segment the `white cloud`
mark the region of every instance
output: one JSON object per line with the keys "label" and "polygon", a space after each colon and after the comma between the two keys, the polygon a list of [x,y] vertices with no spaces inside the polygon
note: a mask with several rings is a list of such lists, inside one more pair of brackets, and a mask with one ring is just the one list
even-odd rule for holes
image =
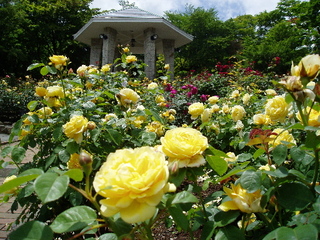
{"label": "white cloud", "polygon": [[[210,0],[212,1],[204,0],[179,0],[181,1],[173,0],[129,0],[130,3],[135,3],[135,6],[139,7],[139,8],[161,16],[163,16],[165,11],[184,11],[187,3],[196,7],[202,7],[206,9],[210,8],[214,8],[218,13],[218,17],[222,20],[224,20],[241,15],[248,14],[254,15],[264,11],[271,11],[275,9],[279,0],[254,0],[256,1],[248,0]],[[121,6],[119,5],[118,0],[94,0],[90,6],[94,8],[99,8],[102,10],[108,10],[113,9],[120,10]]]}

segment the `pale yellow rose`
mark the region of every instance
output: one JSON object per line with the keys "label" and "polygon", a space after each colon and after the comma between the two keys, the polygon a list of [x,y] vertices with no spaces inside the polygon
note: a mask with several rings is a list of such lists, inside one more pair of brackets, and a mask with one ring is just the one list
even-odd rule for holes
{"label": "pale yellow rose", "polygon": [[89,67],[85,65],[81,65],[77,70],[77,74],[80,76],[85,76],[87,72],[88,68]]}
{"label": "pale yellow rose", "polygon": [[51,108],[49,107],[42,107],[44,108],[40,108],[39,111],[38,109],[36,113],[38,114],[39,118],[47,118],[53,114],[53,112]]}
{"label": "pale yellow rose", "polygon": [[127,47],[126,47],[122,48],[122,49],[124,53],[127,53],[131,50]]}
{"label": "pale yellow rose", "polygon": [[110,114],[106,114],[104,119],[106,120],[104,121],[108,121],[115,118],[116,120],[118,118],[116,114],[112,113],[108,113]]}
{"label": "pale yellow rose", "polygon": [[158,84],[154,82],[153,82],[149,84],[148,83],[147,89],[151,90],[154,89],[158,88]]}
{"label": "pale yellow rose", "polygon": [[150,123],[146,126],[146,131],[149,132],[153,132],[157,134],[158,136],[162,136],[164,133],[164,127],[161,123],[157,121],[154,121]]}
{"label": "pale yellow rose", "polygon": [[73,116],[70,120],[70,121],[63,125],[63,131],[66,135],[69,138],[74,139],[79,145],[83,139],[83,134],[87,129],[88,119],[80,115],[81,116]]}
{"label": "pale yellow rose", "polygon": [[240,184],[235,185],[231,183],[231,188],[223,187],[223,189],[227,195],[232,199],[227,201],[222,202],[218,208],[222,210],[223,211],[235,210],[239,210],[246,213],[265,212],[265,209],[261,208],[260,203],[262,195],[260,190],[258,190],[252,193],[248,193],[245,189],[242,188]]}
{"label": "pale yellow rose", "polygon": [[68,61],[70,60],[65,56],[61,55],[54,55],[50,57],[49,58],[51,62],[50,64],[53,64],[56,69],[60,70],[64,67],[62,66],[66,66]]}
{"label": "pale yellow rose", "polygon": [[291,74],[294,76],[308,77],[312,79],[316,77],[317,77],[318,74],[320,69],[320,56],[317,54],[311,54],[313,55],[308,55],[301,59],[301,60],[298,65],[299,66],[294,66],[292,62],[292,65],[291,70]]}
{"label": "pale yellow rose", "polygon": [[276,122],[283,122],[287,116],[289,112],[289,106],[286,102],[284,97],[282,96],[275,96],[274,98],[270,99],[268,99],[265,108],[265,114],[266,114],[270,117],[271,121]]}
{"label": "pale yellow rose", "polygon": [[297,144],[292,134],[290,134],[288,130],[285,130],[281,128],[277,128],[273,130],[272,131],[272,132],[278,134],[276,135],[270,135],[270,138],[273,138],[274,140],[269,142],[269,146],[274,148],[275,147],[281,144],[283,144],[290,148]]}
{"label": "pale yellow rose", "polygon": [[208,122],[210,119],[212,115],[212,113],[211,109],[206,108],[201,115],[201,121],[204,122]]}
{"label": "pale yellow rose", "polygon": [[23,138],[31,133],[29,130],[22,129],[19,135],[19,140],[23,139]]}
{"label": "pale yellow rose", "polygon": [[99,72],[98,68],[96,67],[89,67],[88,72],[88,74],[98,74]]}
{"label": "pale yellow rose", "polygon": [[171,191],[175,191],[175,186],[168,183],[169,173],[167,162],[163,153],[150,147],[142,147],[133,149],[122,149],[110,154],[94,177],[93,184],[95,191],[106,199],[100,200],[101,208],[101,213],[106,217],[110,217],[118,213],[125,222],[132,223],[136,223],[145,221],[151,218],[155,215],[157,206],[166,192]]}
{"label": "pale yellow rose", "polygon": [[219,101],[219,97],[217,96],[213,96],[209,97],[207,101],[211,104],[215,104]]}
{"label": "pale yellow rose", "polygon": [[221,111],[225,114],[228,114],[230,111],[230,107],[228,105],[224,104],[222,107]]}
{"label": "pale yellow rose", "polygon": [[35,96],[43,97],[46,96],[47,92],[47,89],[43,87],[36,87],[35,92]]}
{"label": "pale yellow rose", "polygon": [[242,106],[238,105],[236,105],[232,107],[231,112],[231,116],[234,122],[237,122],[238,120],[242,120],[245,115],[246,115],[246,111],[245,110]]}
{"label": "pale yellow rose", "polygon": [[170,65],[169,64],[165,64],[164,67],[165,70],[169,70],[170,69]]}
{"label": "pale yellow rose", "polygon": [[49,86],[51,87],[47,87],[47,92],[46,97],[58,97],[63,98],[64,96],[63,88],[60,86]]}
{"label": "pale yellow rose", "polygon": [[[6,183],[17,178],[17,177],[16,175],[12,175],[10,176],[5,178],[3,182],[4,183]],[[15,194],[19,188],[17,187],[15,187],[9,190],[4,192],[6,194]]]}
{"label": "pale yellow rose", "polygon": [[246,105],[248,104],[251,98],[250,94],[246,93],[242,98],[243,104]]}
{"label": "pale yellow rose", "polygon": [[135,104],[139,101],[140,97],[134,90],[127,88],[123,88],[125,89],[121,89],[119,95],[118,99],[120,102],[120,104],[126,107],[131,106],[129,105]]}
{"label": "pale yellow rose", "polygon": [[127,63],[131,63],[137,61],[137,57],[133,55],[130,55],[126,57],[126,61]]}
{"label": "pale yellow rose", "polygon": [[284,79],[279,82],[280,84],[284,85],[287,90],[292,91],[301,91],[303,88],[303,86],[300,80],[300,76],[290,76],[286,79]]}
{"label": "pale yellow rose", "polygon": [[242,121],[241,120],[237,120],[235,127],[235,128],[237,131],[241,131],[244,127],[244,125]]}
{"label": "pale yellow rose", "polygon": [[111,70],[110,65],[111,64],[106,64],[101,67],[101,72],[105,73],[110,71]]}
{"label": "pale yellow rose", "polygon": [[253,123],[257,125],[267,125],[271,124],[271,120],[269,116],[265,114],[259,113],[261,114],[255,114],[253,117]]}
{"label": "pale yellow rose", "polygon": [[216,104],[215,104],[211,106],[211,109],[212,113],[215,113],[220,111],[220,106]]}
{"label": "pale yellow rose", "polygon": [[239,90],[234,90],[231,94],[231,98],[236,98],[240,96],[240,94]]}
{"label": "pale yellow rose", "polygon": [[206,162],[202,154],[208,147],[208,141],[206,137],[202,135],[200,131],[192,128],[188,128],[178,127],[180,128],[175,128],[167,131],[164,136],[160,140],[162,145],[162,149],[165,154],[169,157],[169,162],[171,163],[176,161],[179,165],[179,168],[186,167],[197,167],[204,164]]}
{"label": "pale yellow rose", "polygon": [[230,164],[231,163],[235,163],[237,161],[238,157],[239,156],[236,156],[234,152],[228,152],[226,153],[227,157],[224,158],[225,161]]}
{"label": "pale yellow rose", "polygon": [[188,112],[191,116],[191,119],[195,119],[202,114],[204,110],[204,106],[203,103],[198,102],[191,104],[188,108]]}
{"label": "pale yellow rose", "polygon": [[165,99],[163,95],[158,95],[158,97],[157,95],[155,99],[156,103],[160,104],[158,103],[161,103],[165,102]]}
{"label": "pale yellow rose", "polygon": [[62,106],[62,102],[60,101],[58,97],[44,97],[44,98],[46,102],[47,106],[52,107],[56,107],[58,108]]}
{"label": "pale yellow rose", "polygon": [[265,90],[265,91],[268,96],[276,96],[277,94],[277,92],[273,89],[269,89]]}
{"label": "pale yellow rose", "polygon": [[[304,112],[306,115],[309,114],[308,121],[308,126],[319,127],[320,127],[320,111],[318,111],[314,109],[312,109],[308,106]],[[298,114],[296,115],[300,122],[302,122],[302,119],[300,113],[296,113]]]}

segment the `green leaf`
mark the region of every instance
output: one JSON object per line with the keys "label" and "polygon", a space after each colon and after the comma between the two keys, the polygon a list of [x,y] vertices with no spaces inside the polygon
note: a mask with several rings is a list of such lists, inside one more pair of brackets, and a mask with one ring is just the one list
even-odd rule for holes
{"label": "green leaf", "polygon": [[113,129],[106,129],[111,139],[116,145],[120,145],[120,144],[122,140],[122,135],[117,131]]}
{"label": "green leaf", "polygon": [[70,154],[66,151],[68,150],[64,149],[60,151],[59,151],[58,155],[60,160],[63,162],[65,162],[65,163],[69,161],[70,157]]}
{"label": "green leaf", "polygon": [[191,193],[187,191],[184,191],[177,193],[172,201],[172,204],[189,203],[194,203],[198,202],[198,199]]}
{"label": "green leaf", "polygon": [[295,182],[291,182],[293,183],[285,183],[280,186],[276,191],[276,196],[279,203],[281,205],[285,208],[292,211],[299,211],[305,209],[309,204],[313,202],[314,198],[313,194],[308,186],[305,185],[301,183]]}
{"label": "green leaf", "polygon": [[40,176],[35,180],[34,185],[35,191],[42,202],[45,203],[53,201],[59,199],[66,191],[68,187],[69,181],[69,177],[65,175],[61,176],[59,176],[55,173],[50,172],[44,174]]}
{"label": "green leaf", "polygon": [[27,104],[27,108],[30,110],[28,111],[34,111],[36,108],[38,104],[38,101],[31,101]]}
{"label": "green leaf", "polygon": [[142,135],[142,142],[147,145],[153,145],[157,137],[157,134],[153,132],[143,132]]}
{"label": "green leaf", "polygon": [[12,160],[17,163],[21,163],[25,156],[26,150],[25,148],[18,146],[17,146],[13,148],[11,154]]}
{"label": "green leaf", "polygon": [[265,150],[263,149],[258,148],[253,155],[253,158],[256,159],[261,156],[261,155],[265,153]]}
{"label": "green leaf", "polygon": [[292,229],[285,227],[280,227],[271,232],[262,239],[265,240],[297,240],[297,239],[294,234],[294,231]]}
{"label": "green leaf", "polygon": [[228,164],[225,159],[221,158],[223,157],[217,156],[207,155],[206,158],[206,160],[214,171],[219,175],[221,176],[222,175],[226,172],[228,168]]}
{"label": "green leaf", "polygon": [[34,63],[30,65],[29,65],[27,69],[27,71],[29,71],[39,67],[44,66],[44,64],[42,63]]}
{"label": "green leaf", "polygon": [[84,109],[89,110],[90,111],[95,110],[96,106],[95,103],[91,102],[92,101],[88,101],[82,105]]}
{"label": "green leaf", "polygon": [[118,238],[116,234],[112,233],[107,233],[105,234],[104,234],[100,236],[99,235],[99,240],[118,240]]}
{"label": "green leaf", "polygon": [[56,218],[50,226],[53,231],[57,233],[62,233],[74,231],[83,229],[84,228],[95,222],[96,218],[97,218],[96,211],[91,208],[87,206],[77,206],[68,209],[57,216]]}
{"label": "green leaf", "polygon": [[296,236],[298,240],[317,240],[318,238],[318,231],[316,227],[312,224],[307,224],[305,225],[301,225],[295,228],[294,231]]}
{"label": "green leaf", "polygon": [[256,172],[252,170],[247,170],[242,174],[240,178],[240,182],[241,186],[245,189],[250,193],[252,193],[260,189],[261,187],[261,174],[260,172]]}
{"label": "green leaf", "polygon": [[240,155],[239,153],[237,160],[238,162],[242,162],[252,159],[252,155],[249,153],[241,153]]}
{"label": "green leaf", "polygon": [[75,181],[77,181],[77,182],[82,180],[83,178],[83,171],[80,169],[71,169],[69,170],[65,173],[64,174],[68,176]]}
{"label": "green leaf", "polygon": [[11,240],[46,240],[53,239],[53,233],[49,226],[45,225],[45,223],[37,221],[31,221],[25,223],[17,228],[16,230],[9,234],[8,239]]}
{"label": "green leaf", "polygon": [[203,226],[203,227],[200,240],[208,240],[212,239],[212,236],[214,232],[215,226],[214,222],[210,221],[207,221]]}
{"label": "green leaf", "polygon": [[0,157],[4,158],[5,157],[13,151],[11,150],[15,147],[11,145],[5,147],[1,150],[0,155]]}
{"label": "green leaf", "polygon": [[40,70],[40,74],[44,76],[45,75],[47,75],[50,71],[49,66],[43,66]]}
{"label": "green leaf", "polygon": [[288,150],[287,146],[286,146],[282,144],[281,144],[277,146],[276,146],[272,152],[273,160],[276,164],[280,165],[286,160],[287,156],[287,148]]}
{"label": "green leaf", "polygon": [[307,135],[305,142],[305,146],[309,148],[313,148],[317,147],[317,146],[320,142],[320,137],[316,135],[316,132],[312,131],[306,131]]}
{"label": "green leaf", "polygon": [[214,239],[217,240],[245,240],[245,238],[243,232],[238,228],[234,226],[230,225],[219,230]]}
{"label": "green leaf", "polygon": [[215,226],[218,227],[222,227],[227,225],[233,222],[237,219],[240,214],[239,211],[231,211],[223,212],[225,211],[221,211],[214,215]]}
{"label": "green leaf", "polygon": [[60,140],[58,139],[62,136],[63,128],[62,126],[58,126],[54,128],[53,133],[53,138],[56,140]]}
{"label": "green leaf", "polygon": [[242,169],[238,168],[234,168],[225,175],[217,179],[218,182],[222,181],[238,173],[243,171]]}
{"label": "green leaf", "polygon": [[183,212],[181,208],[178,206],[176,205],[169,208],[168,207],[169,212],[176,224],[180,227],[185,231],[187,231],[189,227],[189,221],[187,217]]}
{"label": "green leaf", "polygon": [[80,147],[79,144],[78,144],[74,141],[72,141],[68,143],[66,147],[66,151],[70,154],[72,154],[78,152]]}
{"label": "green leaf", "polygon": [[38,174],[32,174],[30,175],[29,175],[18,177],[1,185],[0,188],[0,194],[15,188],[21,185],[38,177],[40,175]]}

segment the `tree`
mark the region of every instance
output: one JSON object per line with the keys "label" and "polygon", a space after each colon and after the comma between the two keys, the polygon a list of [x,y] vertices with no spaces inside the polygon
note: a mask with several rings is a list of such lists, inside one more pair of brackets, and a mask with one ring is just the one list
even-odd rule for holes
{"label": "tree", "polygon": [[212,69],[218,61],[222,61],[227,56],[231,54],[229,51],[232,41],[230,31],[222,21],[217,18],[217,13],[213,8],[206,10],[200,7],[196,8],[191,5],[186,5],[186,9],[184,13],[172,12],[166,12],[165,14],[169,21],[188,33],[194,36],[194,40],[190,43],[182,47],[177,53],[176,59],[178,60],[177,65],[180,70],[192,69],[200,71],[206,68]]}
{"label": "tree", "polygon": [[[98,10],[90,9],[89,5],[93,0],[44,0],[17,0],[13,1],[3,0],[7,3],[2,10],[8,13],[8,18],[18,19],[18,21],[6,27],[6,32],[9,32],[10,42],[11,46],[7,47],[6,42],[6,36],[1,39],[0,47],[1,55],[6,57],[0,60],[1,65],[6,67],[0,72],[0,76],[12,72],[23,75],[27,67],[32,61],[43,62],[48,61],[49,55],[58,54],[66,55],[73,60],[74,67],[87,61],[89,52],[88,47],[73,40],[73,34],[77,32]],[[7,22],[11,23],[13,20]]]}

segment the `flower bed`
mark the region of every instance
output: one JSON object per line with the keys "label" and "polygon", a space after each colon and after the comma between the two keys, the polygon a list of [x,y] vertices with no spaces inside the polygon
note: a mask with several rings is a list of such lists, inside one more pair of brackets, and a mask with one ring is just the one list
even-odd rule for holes
{"label": "flower bed", "polygon": [[[9,235],[9,239],[104,239],[157,239],[160,229],[174,229],[190,239],[317,239],[319,230],[319,137],[320,115],[318,74],[320,63],[319,55],[309,55],[291,69],[291,75],[271,84],[268,77],[263,83],[263,76],[235,73],[230,77],[205,74],[205,82],[197,77],[169,81],[166,76],[152,81],[144,78],[143,65],[126,48],[116,64],[119,72],[110,72],[111,66],[106,65],[101,68],[89,66],[80,66],[75,73],[67,68],[69,60],[64,56],[51,56],[51,65],[33,64],[28,69],[40,68],[43,75],[51,74],[50,80],[39,82],[35,89],[37,99],[27,103],[28,111],[14,126],[10,137],[19,136],[19,145],[3,147],[1,157],[11,155],[12,163],[17,165],[23,160],[26,149],[37,146],[39,150],[31,162],[23,166],[0,187],[0,193],[4,193],[2,201],[7,201],[9,197],[15,197],[12,210],[19,204],[24,210],[17,221],[21,226]],[[218,90],[225,95],[216,96],[217,91],[213,94],[200,92],[201,85],[221,84],[224,79],[226,88]],[[255,76],[258,78],[259,85],[254,83]]]}

